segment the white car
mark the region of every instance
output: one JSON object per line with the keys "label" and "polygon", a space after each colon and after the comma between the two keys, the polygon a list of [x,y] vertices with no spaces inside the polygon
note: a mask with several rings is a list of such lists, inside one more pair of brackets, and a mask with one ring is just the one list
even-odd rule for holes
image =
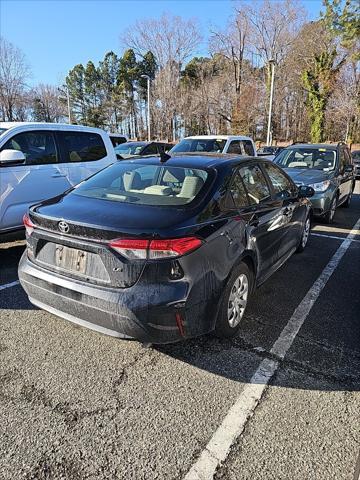
{"label": "white car", "polygon": [[228,153],[241,155],[256,156],[256,149],[253,140],[249,137],[245,136],[217,135],[202,135],[200,136],[196,136],[186,137],[182,140],[170,150],[169,154],[188,153],[220,153],[224,154]]}
{"label": "white car", "polygon": [[108,165],[117,161],[115,152],[108,134],[104,131],[95,128],[65,124],[14,122],[0,122],[0,234],[22,228],[22,218],[29,206],[42,200],[56,196]]}
{"label": "white car", "polygon": [[117,133],[109,133],[109,136],[111,141],[114,148],[124,143],[128,142],[128,138],[125,135]]}

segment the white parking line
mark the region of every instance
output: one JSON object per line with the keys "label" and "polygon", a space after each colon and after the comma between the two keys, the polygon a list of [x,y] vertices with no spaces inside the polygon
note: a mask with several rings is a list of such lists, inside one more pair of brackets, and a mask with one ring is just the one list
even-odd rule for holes
{"label": "white parking line", "polygon": [[[342,241],[347,237],[341,237],[333,235],[322,234],[320,233],[311,233],[312,236],[323,237]],[[353,242],[360,242],[360,240],[352,238],[350,241]]]}
{"label": "white parking line", "polygon": [[217,469],[226,459],[233,444],[242,433],[249,418],[253,415],[256,408],[259,403],[268,383],[278,368],[280,361],[284,358],[305,320],[329,279],[339,264],[342,258],[349,247],[360,226],[360,217],[347,237],[346,237],[296,309],[270,351],[278,359],[264,359],[251,379],[229,411],[219,427],[215,432],[195,464],[191,467],[184,480],[212,480]]}
{"label": "white parking line", "polygon": [[18,280],[7,284],[1,285],[0,286],[0,291],[3,290],[7,289],[20,284],[20,283]]}

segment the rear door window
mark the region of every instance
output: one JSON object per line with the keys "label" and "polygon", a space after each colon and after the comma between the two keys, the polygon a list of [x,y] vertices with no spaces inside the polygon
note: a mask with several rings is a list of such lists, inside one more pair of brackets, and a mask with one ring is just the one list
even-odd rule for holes
{"label": "rear door window", "polygon": [[228,148],[227,153],[236,154],[242,154],[241,142],[238,140],[232,140]]}
{"label": "rear door window", "polygon": [[267,200],[271,199],[271,194],[265,177],[259,166],[255,164],[242,167],[239,171],[248,194],[249,198],[251,204],[258,204]]}
{"label": "rear door window", "polygon": [[17,134],[8,140],[2,148],[1,150],[5,150],[8,149],[21,151],[25,157],[25,165],[36,165],[51,164],[59,162],[53,133],[49,131],[30,131]]}
{"label": "rear door window", "polygon": [[241,208],[245,207],[249,205],[249,202],[247,194],[241,177],[239,172],[236,172],[233,178],[232,184],[230,189],[231,193],[234,203],[237,208]]}
{"label": "rear door window", "polygon": [[70,131],[66,132],[58,132],[57,134],[60,146],[62,157],[64,162],[74,163],[75,162],[86,162],[99,160],[106,157],[107,153],[101,135],[95,133],[85,132],[77,132]]}
{"label": "rear door window", "polygon": [[268,163],[265,163],[264,166],[266,172],[270,180],[274,190],[276,197],[280,199],[283,198],[287,198],[295,196],[297,192],[296,186],[285,176],[281,170],[272,164]]}
{"label": "rear door window", "polygon": [[242,141],[245,154],[246,155],[250,156],[254,156],[255,154],[254,148],[252,142],[249,140],[244,140]]}

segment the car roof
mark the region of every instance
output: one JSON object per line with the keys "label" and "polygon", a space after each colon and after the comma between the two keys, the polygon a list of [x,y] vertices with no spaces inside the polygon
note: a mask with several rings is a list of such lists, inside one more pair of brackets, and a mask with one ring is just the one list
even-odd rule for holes
{"label": "car roof", "polygon": [[213,139],[230,140],[234,139],[239,140],[237,139],[249,140],[253,141],[252,140],[251,138],[247,136],[235,135],[199,135],[195,136],[192,136],[184,137],[184,140],[189,139],[195,139],[204,140],[209,139],[209,140]]}
{"label": "car roof", "polygon": [[77,125],[62,123],[38,122],[0,122],[0,128],[4,128],[8,130],[21,127],[26,127],[30,129],[34,129],[38,128],[46,130],[70,130],[92,132],[103,133],[104,131],[100,129],[81,125]]}
{"label": "car roof", "polygon": [[336,150],[337,148],[337,144],[329,144],[323,143],[325,144],[302,143],[296,143],[285,147],[286,149],[293,148],[324,148]]}
{"label": "car roof", "polygon": [[[145,163],[148,165],[163,165],[175,167],[197,168],[200,169],[209,168],[224,167],[238,164],[238,162],[255,160],[255,161],[260,162],[267,161],[264,159],[259,159],[259,157],[254,157],[231,154],[203,153],[187,153],[185,154],[178,154],[173,156],[165,162],[161,162],[160,156],[150,156],[133,158],[124,160],[124,161],[133,163]],[[266,162],[270,163],[272,162],[268,161]]]}

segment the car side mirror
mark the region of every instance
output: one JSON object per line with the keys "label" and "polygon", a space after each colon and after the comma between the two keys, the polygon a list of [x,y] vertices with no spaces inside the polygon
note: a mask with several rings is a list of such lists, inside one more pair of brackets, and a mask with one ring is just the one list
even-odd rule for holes
{"label": "car side mirror", "polygon": [[345,173],[352,173],[354,170],[354,166],[350,164],[346,164],[348,165],[345,165],[344,170]]}
{"label": "car side mirror", "polygon": [[298,198],[307,198],[311,197],[315,194],[315,190],[312,187],[303,185],[299,187],[298,192]]}
{"label": "car side mirror", "polygon": [[5,149],[0,152],[0,165],[10,165],[23,164],[26,160],[25,156],[22,152],[17,150]]}

